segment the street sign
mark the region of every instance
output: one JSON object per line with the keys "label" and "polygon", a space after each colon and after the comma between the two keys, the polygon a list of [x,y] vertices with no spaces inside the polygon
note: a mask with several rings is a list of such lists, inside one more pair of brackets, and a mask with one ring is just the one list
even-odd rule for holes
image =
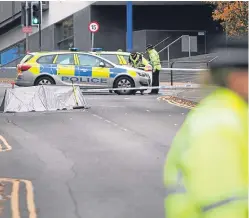
{"label": "street sign", "polygon": [[32,26],[23,26],[22,28],[22,32],[25,33],[32,33]]}
{"label": "street sign", "polygon": [[91,33],[92,37],[92,49],[94,46],[94,35],[97,31],[98,33],[99,27],[99,26],[98,22],[94,21],[93,20],[90,24],[89,22],[88,28],[89,30],[92,34]]}
{"label": "street sign", "polygon": [[98,32],[99,28],[99,26],[98,22],[94,21],[93,20],[90,24],[89,22],[88,28],[90,32],[94,33]]}

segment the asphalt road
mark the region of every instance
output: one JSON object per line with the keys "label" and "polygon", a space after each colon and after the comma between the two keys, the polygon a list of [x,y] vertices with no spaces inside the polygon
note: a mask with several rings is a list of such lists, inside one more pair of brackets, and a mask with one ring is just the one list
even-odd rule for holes
{"label": "asphalt road", "polygon": [[[10,195],[4,203],[0,205],[4,208],[2,217],[25,218],[30,214],[29,218],[116,218],[139,218],[164,217],[163,199],[165,193],[162,180],[164,160],[172,140],[189,110],[163,102],[159,102],[156,96],[141,95],[131,96],[105,95],[95,95],[89,94],[85,97],[91,107],[87,110],[62,112],[38,113],[0,114],[0,133],[4,138],[0,144],[11,147],[10,151],[0,152],[0,180],[5,186],[5,195]],[[4,88],[0,88],[0,96],[3,96]],[[1,192],[0,184],[0,196],[4,196]]]}

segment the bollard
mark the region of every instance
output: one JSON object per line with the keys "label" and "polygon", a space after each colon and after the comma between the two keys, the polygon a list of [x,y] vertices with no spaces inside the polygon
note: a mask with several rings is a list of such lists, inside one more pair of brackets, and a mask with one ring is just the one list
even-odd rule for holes
{"label": "bollard", "polygon": [[13,81],[11,82],[12,88],[13,90],[14,88],[15,82]]}

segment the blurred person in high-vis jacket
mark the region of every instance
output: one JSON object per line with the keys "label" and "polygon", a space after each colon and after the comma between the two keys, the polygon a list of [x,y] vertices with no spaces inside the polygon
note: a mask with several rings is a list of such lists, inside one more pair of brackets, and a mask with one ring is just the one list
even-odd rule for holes
{"label": "blurred person in high-vis jacket", "polygon": [[164,171],[164,183],[166,188],[165,205],[165,218],[248,218],[248,39],[241,39],[239,40],[231,40],[226,47],[221,45],[213,52],[217,53],[218,58],[211,63],[209,74],[213,84],[217,87],[210,95],[203,99],[195,109],[191,111],[174,139],[166,160]]}

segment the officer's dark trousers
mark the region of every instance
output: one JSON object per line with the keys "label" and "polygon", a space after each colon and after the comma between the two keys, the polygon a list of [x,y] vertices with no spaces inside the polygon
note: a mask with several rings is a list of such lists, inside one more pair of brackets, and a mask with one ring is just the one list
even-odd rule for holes
{"label": "officer's dark trousers", "polygon": [[[153,72],[152,75],[152,86],[154,87],[159,86],[159,72],[161,71],[157,70]],[[160,89],[152,89],[151,93],[153,93],[158,94],[159,90]]]}

